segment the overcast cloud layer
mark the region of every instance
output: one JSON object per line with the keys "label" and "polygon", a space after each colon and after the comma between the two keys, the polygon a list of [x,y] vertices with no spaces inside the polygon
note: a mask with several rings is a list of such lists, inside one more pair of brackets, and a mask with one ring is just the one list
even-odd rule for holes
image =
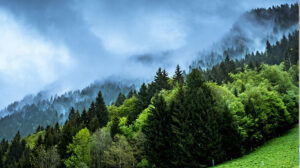
{"label": "overcast cloud layer", "polygon": [[195,55],[195,52],[208,47],[222,38],[224,34],[228,32],[234,22],[244,12],[257,7],[265,7],[285,3],[293,3],[298,1],[293,0],[289,1],[270,0],[266,1],[256,0],[241,1],[237,0],[215,0],[211,1],[197,0],[184,1],[180,0],[92,0],[88,1],[72,0],[65,1],[59,0],[1,0],[0,5],[0,93],[0,109],[15,100],[21,99],[24,95],[37,92],[43,89],[52,88],[58,88],[62,90],[66,90],[82,88],[95,80],[103,79],[109,76],[123,76],[123,78],[138,78],[146,80],[154,74],[158,66],[162,66],[171,71],[177,63],[187,67]]}

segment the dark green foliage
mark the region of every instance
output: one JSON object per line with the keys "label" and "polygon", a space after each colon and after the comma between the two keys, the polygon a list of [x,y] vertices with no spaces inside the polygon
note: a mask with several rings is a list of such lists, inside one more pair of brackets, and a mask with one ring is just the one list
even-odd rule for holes
{"label": "dark green foliage", "polygon": [[143,83],[140,88],[139,92],[136,97],[137,97],[135,108],[134,109],[136,110],[131,111],[128,115],[127,121],[127,125],[133,124],[131,123],[134,121],[135,121],[137,117],[142,111],[144,109],[150,104],[150,101],[151,97],[149,96],[147,87],[145,83]]}
{"label": "dark green foliage", "polygon": [[130,90],[127,96],[127,100],[128,99],[134,96],[137,96],[136,90]]}
{"label": "dark green foliage", "polygon": [[21,158],[22,154],[25,149],[26,142],[24,141],[26,140],[21,140],[21,137],[20,132],[17,132],[17,133],[13,139],[9,148],[5,162],[5,165],[8,165],[8,167],[15,165],[19,160]]}
{"label": "dark green foliage", "polygon": [[126,98],[124,94],[120,93],[119,93],[118,97],[115,103],[115,106],[119,107],[120,106],[121,106]]}
{"label": "dark green foliage", "polygon": [[151,163],[156,167],[166,168],[169,167],[173,167],[171,166],[172,158],[172,151],[171,153],[172,148],[170,142],[172,138],[170,135],[171,131],[170,123],[172,118],[169,110],[167,110],[166,103],[163,97],[161,96],[156,96],[153,103],[154,107],[155,108],[151,108],[151,112],[149,116],[148,117],[147,124],[144,129],[143,131],[145,135],[146,140],[145,145],[145,149],[147,160]]}
{"label": "dark green foliage", "polygon": [[[293,124],[298,121],[298,92],[296,92],[298,80],[298,30],[274,44],[266,41],[266,51],[247,54],[244,59],[234,60],[234,56],[230,55],[235,49],[227,49],[220,58],[226,58],[210,69],[194,69],[186,76],[178,64],[174,76],[170,80],[166,71],[159,68],[155,76],[154,81],[148,84],[143,83],[138,94],[134,90],[130,90],[127,96],[131,100],[126,100],[126,94],[123,90],[117,89],[119,94],[114,106],[109,107],[110,113],[110,118],[103,97],[109,97],[107,91],[92,95],[91,87],[75,94],[89,95],[93,98],[82,104],[76,104],[70,110],[68,119],[61,129],[58,123],[58,116],[55,110],[50,110],[47,114],[41,114],[41,120],[47,119],[47,124],[43,121],[37,121],[31,129],[39,135],[32,149],[27,146],[19,131],[10,143],[4,139],[0,142],[0,167],[43,167],[51,162],[56,163],[61,162],[61,167],[73,161],[71,155],[79,159],[81,155],[91,155],[93,165],[89,165],[89,157],[86,158],[85,166],[94,167],[114,167],[118,165],[130,167],[158,167],[162,168],[205,167],[211,166],[213,161],[219,163],[239,156],[262,144],[267,140],[281,134]],[[73,137],[86,126],[85,135],[94,134],[90,140],[87,136],[80,136],[79,140],[85,139],[84,151],[75,139],[72,144]],[[31,111],[28,117],[37,118],[41,109],[37,104],[24,107],[26,112]],[[14,116],[16,122],[25,121],[16,114],[0,120],[9,125]],[[282,62],[285,64],[279,68],[274,66],[268,72],[264,63],[271,64],[278,64]],[[284,27],[283,23],[289,22],[279,18],[274,22],[281,23],[276,29]],[[258,9],[255,16],[261,15],[265,17],[264,10]],[[60,100],[52,100],[50,101],[64,102],[70,99],[63,97],[59,97]],[[282,16],[292,17],[290,13],[284,12]],[[255,77],[247,79],[243,74],[247,74]],[[206,82],[207,80],[213,81],[224,86]],[[46,100],[41,107],[50,106]],[[67,147],[71,145],[73,152],[68,152]],[[295,6],[290,7],[282,6],[284,10],[289,7],[295,10]],[[85,104],[91,103],[87,112]],[[109,121],[110,129],[104,128]],[[111,115],[119,112],[123,115]],[[70,162],[64,162],[68,157]],[[126,105],[130,101],[130,108]],[[74,163],[67,166],[74,167]],[[127,127],[124,123],[127,118]],[[283,73],[277,76],[273,74]],[[111,138],[116,140],[112,143]],[[31,122],[28,118],[26,122]],[[142,115],[138,116],[143,111]]]}
{"label": "dark green foliage", "polygon": [[89,123],[88,113],[87,113],[85,109],[84,109],[81,115],[81,119],[84,126],[84,127],[88,127]]}
{"label": "dark green foliage", "polygon": [[172,166],[175,168],[179,168],[183,167],[188,166],[190,165],[192,156],[190,154],[188,147],[189,141],[192,135],[189,131],[189,126],[192,122],[188,120],[188,114],[186,110],[186,106],[187,104],[186,100],[186,96],[182,86],[179,89],[174,101],[171,104],[170,110],[172,111],[172,120],[171,127],[172,131],[171,134],[174,138],[169,141],[171,145],[172,145],[174,158],[173,158],[172,162]]}
{"label": "dark green foliage", "polygon": [[101,91],[99,91],[98,95],[95,102],[95,111],[97,118],[98,116],[99,124],[100,128],[106,126],[106,125],[108,121],[108,112],[106,106],[104,102],[104,99],[103,99]]}
{"label": "dark green foliage", "polygon": [[72,106],[75,110],[83,111],[83,109],[88,109],[90,105],[96,98],[100,89],[106,105],[107,105],[116,100],[117,97],[120,92],[125,95],[127,95],[129,91],[134,89],[136,87],[126,85],[116,82],[105,81],[103,82],[96,82],[85,88],[81,90],[70,91],[58,96],[47,99],[44,99],[46,95],[42,92],[32,97],[30,95],[29,99],[33,99],[34,103],[28,104],[28,97],[24,97],[24,99],[20,101],[17,101],[9,105],[6,109],[10,115],[4,117],[0,119],[0,137],[11,141],[15,134],[19,131],[22,135],[26,136],[37,131],[38,126],[45,127],[48,125],[54,126],[56,122],[63,124],[68,117],[68,112],[64,113],[64,111],[68,111]]}
{"label": "dark green foliage", "polygon": [[183,84],[184,80],[182,72],[179,65],[177,65],[176,68],[175,73],[173,77],[174,82],[181,84]]}
{"label": "dark green foliage", "polygon": [[118,117],[114,117],[112,121],[112,125],[110,131],[111,138],[114,139],[114,136],[119,133],[120,133],[120,130],[118,124],[119,126],[119,118]]}
{"label": "dark green foliage", "polygon": [[170,84],[169,86],[168,79],[169,81],[168,75],[166,71],[161,69],[162,68],[159,68],[155,75],[153,84],[155,89],[155,93],[163,89],[170,89]]}
{"label": "dark green foliage", "polygon": [[67,148],[68,144],[72,142],[72,138],[79,130],[79,128],[74,127],[71,123],[71,122],[67,120],[61,132],[61,133],[58,145],[58,153],[59,153],[61,158],[64,159],[69,157],[68,153],[67,152]]}
{"label": "dark green foliage", "polygon": [[[192,127],[188,127],[191,134],[190,141],[188,148],[193,159],[190,163],[192,167],[201,167],[201,165],[205,167],[211,164],[213,159],[216,163],[225,160],[225,158],[233,155],[228,155],[235,153],[239,154],[239,151],[233,151],[240,148],[232,149],[233,145],[232,139],[238,139],[237,135],[237,129],[232,123],[232,114],[228,111],[226,106],[218,106],[216,101],[215,101],[209,88],[205,84],[201,73],[195,68],[187,77],[187,98],[188,106],[187,104],[188,119],[191,123]],[[230,131],[231,136],[225,135]],[[229,120],[229,124],[228,124],[226,120]]]}
{"label": "dark green foliage", "polygon": [[89,123],[89,127],[88,125],[89,130],[93,132],[97,130],[99,127],[100,129],[100,124],[97,116],[94,116]]}

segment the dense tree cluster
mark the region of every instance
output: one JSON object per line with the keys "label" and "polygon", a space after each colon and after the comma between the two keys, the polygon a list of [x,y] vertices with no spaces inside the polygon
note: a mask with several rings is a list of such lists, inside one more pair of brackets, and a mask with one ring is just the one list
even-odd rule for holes
{"label": "dense tree cluster", "polygon": [[48,125],[54,126],[58,121],[61,125],[67,120],[69,113],[69,109],[73,107],[81,112],[90,106],[91,102],[95,100],[99,91],[101,91],[106,105],[108,105],[115,101],[119,93],[123,95],[128,94],[131,89],[133,94],[134,93],[133,89],[136,87],[132,86],[128,86],[121,83],[113,82],[105,81],[107,82],[96,82],[87,87],[83,89],[65,93],[59,96],[55,96],[51,98],[47,98],[47,93],[40,93],[35,96],[27,96],[22,100],[14,103],[10,105],[5,109],[0,112],[1,115],[6,113],[10,114],[4,117],[5,118],[0,118],[0,137],[6,139],[11,140],[18,131],[19,129],[21,136],[26,136],[32,133],[34,133],[39,125],[45,127]]}

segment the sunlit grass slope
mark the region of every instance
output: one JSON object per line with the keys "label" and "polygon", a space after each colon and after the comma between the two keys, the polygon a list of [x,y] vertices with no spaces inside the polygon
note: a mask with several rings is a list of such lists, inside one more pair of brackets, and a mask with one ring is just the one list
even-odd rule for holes
{"label": "sunlit grass slope", "polygon": [[215,167],[219,168],[236,168],[234,167],[243,168],[258,168],[262,167],[267,168],[288,168],[299,167],[299,147],[298,142],[299,138],[298,129],[298,125],[297,125],[282,136],[271,140],[267,142],[262,146],[258,148],[253,152],[240,158],[230,161],[223,163]]}

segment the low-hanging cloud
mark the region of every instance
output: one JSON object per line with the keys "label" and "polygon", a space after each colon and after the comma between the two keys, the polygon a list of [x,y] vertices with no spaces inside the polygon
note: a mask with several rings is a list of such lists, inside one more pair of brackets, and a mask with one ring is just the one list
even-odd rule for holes
{"label": "low-hanging cloud", "polygon": [[0,32],[2,36],[0,40],[0,92],[0,108],[28,93],[34,93],[44,88],[52,86],[60,86],[63,90],[81,88],[96,80],[118,75],[124,78],[137,78],[147,80],[154,74],[158,66],[162,66],[172,71],[176,63],[187,67],[197,51],[208,47],[220,40],[242,13],[255,7],[267,7],[278,4],[298,2],[294,0],[286,1],[262,1],[216,0],[212,1],[196,0],[185,1],[179,0],[103,0],[99,1],[95,0],[86,1],[74,0],[67,1],[55,0],[28,0],[24,1],[14,0],[2,0],[0,4]]}

